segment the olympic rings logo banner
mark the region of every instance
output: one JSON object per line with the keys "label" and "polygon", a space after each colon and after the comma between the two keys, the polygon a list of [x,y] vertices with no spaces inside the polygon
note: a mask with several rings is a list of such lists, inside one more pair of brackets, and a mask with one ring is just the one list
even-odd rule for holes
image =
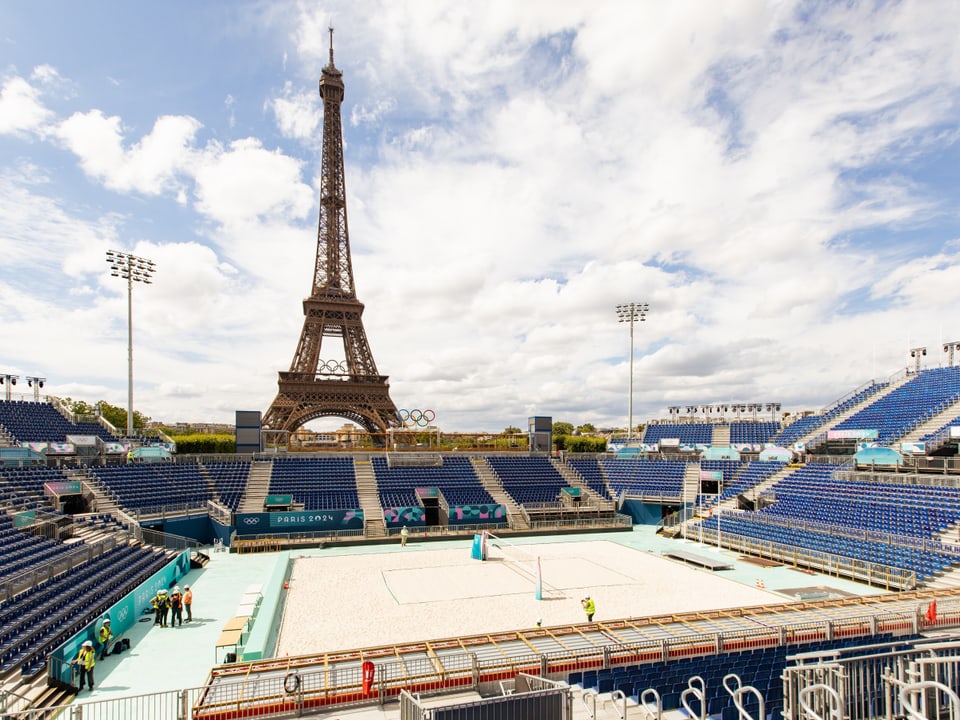
{"label": "olympic rings logo banner", "polygon": [[400,409],[397,414],[399,421],[406,427],[425,427],[435,420],[436,415],[434,411],[430,409],[420,410],[422,409]]}

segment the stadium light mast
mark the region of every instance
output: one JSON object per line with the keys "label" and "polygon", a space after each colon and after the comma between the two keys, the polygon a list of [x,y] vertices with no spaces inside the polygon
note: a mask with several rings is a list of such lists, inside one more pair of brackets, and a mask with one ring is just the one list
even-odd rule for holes
{"label": "stadium light mast", "polygon": [[767,403],[764,408],[771,413],[771,422],[776,422],[776,413],[780,411],[781,407],[781,403]]}
{"label": "stadium light mast", "polygon": [[955,351],[960,350],[960,341],[951,341],[943,344],[943,351],[948,353],[948,367],[952,367],[954,364]]}
{"label": "stadium light mast", "polygon": [[919,374],[920,371],[921,357],[926,356],[927,352],[927,347],[917,347],[910,350],[910,356],[915,359],[915,373]]}
{"label": "stadium light mast", "polygon": [[10,402],[12,395],[12,387],[15,386],[19,376],[4,373],[0,373],[0,385],[4,385],[5,389],[5,400]]}
{"label": "stadium light mast", "polygon": [[127,281],[128,297],[128,409],[126,434],[128,438],[133,438],[133,337],[132,314],[132,290],[134,282],[141,282],[145,284],[152,284],[152,278],[155,271],[155,263],[148,259],[117,251],[107,250],[106,259],[111,269],[111,276],[120,277]]}
{"label": "stadium light mast", "polygon": [[44,386],[46,379],[45,377],[27,376],[28,387],[33,388],[34,402],[39,403],[39,392]]}
{"label": "stadium light mast", "polygon": [[633,388],[634,366],[634,322],[643,322],[649,310],[649,304],[631,302],[624,304],[620,304],[615,307],[619,322],[629,322],[630,332],[629,369],[628,414],[628,423],[627,442],[632,441],[633,419]]}

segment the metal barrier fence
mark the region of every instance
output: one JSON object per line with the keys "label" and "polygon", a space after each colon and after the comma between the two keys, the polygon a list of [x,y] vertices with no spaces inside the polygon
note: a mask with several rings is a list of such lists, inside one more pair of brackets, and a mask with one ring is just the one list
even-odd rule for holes
{"label": "metal barrier fence", "polygon": [[728,549],[751,556],[776,560],[795,567],[800,566],[834,577],[846,577],[889,590],[908,590],[916,587],[916,572],[833,554],[770,541],[764,541],[723,531],[721,522],[720,533],[711,528],[698,527],[698,531],[706,543],[715,544],[719,542]]}
{"label": "metal barrier fence", "polygon": [[527,720],[531,718],[550,718],[554,720],[568,720],[573,717],[571,689],[567,685],[520,673],[516,679],[516,687],[511,693],[477,700],[442,705],[431,707],[405,690],[400,694],[400,720]]}
{"label": "metal barrier fence", "polygon": [[785,720],[817,720],[828,717],[849,720],[869,720],[873,718],[941,718],[945,709],[960,710],[943,689],[957,689],[960,676],[960,643],[955,636],[941,639],[926,639],[864,646],[840,650],[801,654],[787,658],[794,664],[783,671],[783,716]]}

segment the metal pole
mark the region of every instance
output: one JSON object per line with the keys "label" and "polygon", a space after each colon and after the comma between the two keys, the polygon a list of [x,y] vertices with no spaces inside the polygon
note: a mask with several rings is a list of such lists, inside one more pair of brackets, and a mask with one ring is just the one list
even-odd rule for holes
{"label": "metal pole", "polygon": [[636,321],[643,321],[649,309],[648,303],[632,303],[616,305],[616,311],[620,322],[629,322],[630,326],[629,375],[628,406],[628,420],[627,441],[628,445],[632,440],[633,420],[634,343],[634,325]]}
{"label": "metal pole", "polygon": [[117,251],[107,250],[106,259],[111,268],[111,276],[127,279],[128,287],[128,408],[126,433],[127,437],[132,437],[134,429],[133,380],[133,340],[132,317],[132,290],[134,282],[141,282],[145,284],[151,284],[153,275],[155,271],[155,263],[148,259]]}
{"label": "metal pole", "polygon": [[627,436],[628,446],[632,439],[633,413],[633,390],[634,368],[634,319],[635,315],[631,311],[630,318],[630,328],[629,375],[628,421],[628,431]]}
{"label": "metal pole", "polygon": [[132,314],[132,294],[133,278],[130,269],[130,258],[127,259],[128,299],[128,409],[126,434],[128,438],[133,438],[133,347]]}

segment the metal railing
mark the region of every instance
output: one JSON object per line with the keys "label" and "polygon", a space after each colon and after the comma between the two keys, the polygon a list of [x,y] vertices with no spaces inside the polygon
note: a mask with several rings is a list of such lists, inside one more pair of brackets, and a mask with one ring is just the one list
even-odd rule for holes
{"label": "metal railing", "polygon": [[[3,579],[0,583],[0,601],[7,601],[30,588],[68,572],[76,567],[104,554],[118,546],[122,542],[115,537],[108,537],[94,543],[84,544],[45,563]],[[122,535],[124,543],[127,536]]]}
{"label": "metal railing", "polygon": [[719,543],[725,548],[751,556],[776,560],[793,567],[804,567],[833,577],[846,577],[889,590],[904,590],[916,588],[916,572],[820,551],[810,550],[787,544],[753,538],[723,531],[721,522],[719,534],[715,529],[698,526],[697,532],[704,543],[715,545]]}
{"label": "metal railing", "polygon": [[828,717],[849,720],[869,720],[873,718],[913,718],[917,720],[949,717],[956,720],[960,705],[952,688],[958,688],[960,661],[960,645],[955,636],[940,640],[934,639],[879,644],[791,656],[782,675],[785,720],[815,720]]}

